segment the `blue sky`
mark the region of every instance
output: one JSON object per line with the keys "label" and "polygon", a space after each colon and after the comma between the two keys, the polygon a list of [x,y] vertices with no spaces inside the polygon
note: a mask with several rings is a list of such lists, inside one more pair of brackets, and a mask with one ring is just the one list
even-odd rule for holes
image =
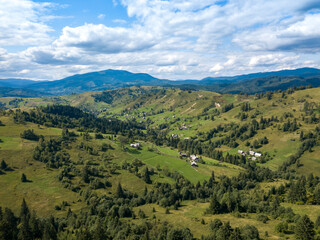
{"label": "blue sky", "polygon": [[199,79],[209,76],[226,76],[256,72],[307,67],[320,67],[320,0],[217,0],[82,0],[55,0],[51,1],[27,0],[0,0],[0,78],[25,78],[38,80],[43,79],[51,80],[58,79],[75,74],[108,69],[122,69],[134,72],[145,72],[159,78],[176,79]]}

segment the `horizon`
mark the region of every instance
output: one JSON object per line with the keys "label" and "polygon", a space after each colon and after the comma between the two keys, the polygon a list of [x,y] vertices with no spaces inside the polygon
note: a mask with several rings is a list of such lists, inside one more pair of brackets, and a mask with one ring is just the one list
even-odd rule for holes
{"label": "horizon", "polygon": [[174,80],[191,79],[199,80],[208,77],[234,76],[260,72],[266,72],[307,67],[320,69],[320,31],[318,27],[320,23],[320,3],[315,0],[298,1],[294,2],[287,0],[259,2],[227,0],[219,1],[204,0],[200,1],[192,0],[186,2],[178,0],[164,1],[148,0],[144,1],[122,0],[105,1],[101,0],[84,1],[68,0],[18,0],[12,1],[0,0],[0,10],[2,14],[0,24],[2,30],[0,34],[0,79],[11,78],[41,80],[53,80],[62,79],[69,76],[108,69],[123,70],[139,73],[147,73],[157,78]]}
{"label": "horizon", "polygon": [[[259,74],[276,72],[285,71],[291,71],[308,68],[311,69],[315,69],[320,70],[319,68],[301,67],[302,68],[290,69],[284,69],[275,71],[261,72],[252,72],[244,74],[233,75],[227,76],[209,76],[199,79],[193,79],[189,78],[183,79],[175,79],[177,80],[171,79],[164,79],[156,78],[158,79],[162,80],[175,81],[199,81],[203,80],[207,78],[229,78],[254,74]],[[106,70],[95,71],[78,74],[74,74],[60,79],[54,79],[50,80],[44,79],[37,79],[17,78],[0,78],[0,80],[10,80],[8,79],[16,80],[20,80],[41,81],[58,81],[63,80],[67,78],[79,75],[83,75],[92,73],[96,73],[110,70],[117,71],[125,71],[134,74],[145,74],[149,75],[153,77],[157,78],[156,77],[148,73],[142,72],[133,72],[126,70],[108,69],[104,69]]]}

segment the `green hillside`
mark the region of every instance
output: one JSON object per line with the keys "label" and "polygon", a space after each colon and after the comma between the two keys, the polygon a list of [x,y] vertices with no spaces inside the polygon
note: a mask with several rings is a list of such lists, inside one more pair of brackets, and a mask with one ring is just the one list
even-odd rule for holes
{"label": "green hillside", "polygon": [[[35,236],[35,220],[39,229],[37,236],[50,235],[52,239],[99,239],[97,233],[117,239],[134,237],[138,239],[157,239],[159,234],[165,239],[215,239],[227,229],[229,234],[226,239],[237,234],[244,239],[296,239],[296,228],[307,221],[303,214],[315,224],[312,228],[314,235],[319,234],[320,212],[320,159],[318,155],[320,143],[319,113],[320,105],[319,88],[299,88],[253,95],[236,94],[222,94],[206,91],[185,91],[172,88],[150,87],[131,87],[100,92],[90,92],[59,97],[31,98],[1,98],[0,135],[1,166],[0,173],[0,205],[3,209],[10,208],[18,219],[10,228],[17,229],[11,233],[22,234],[25,225],[31,229],[27,231]],[[24,198],[31,211],[35,209],[37,217],[21,212],[21,203]],[[0,229],[8,229],[8,209],[3,218],[0,213]],[[190,155],[196,155],[199,159],[195,166],[191,166]],[[262,155],[256,156],[249,155],[249,149]],[[130,146],[134,143],[140,143],[136,147]],[[54,220],[46,219],[51,214]],[[183,238],[174,238],[175,233]],[[239,154],[239,149],[247,154]]]}

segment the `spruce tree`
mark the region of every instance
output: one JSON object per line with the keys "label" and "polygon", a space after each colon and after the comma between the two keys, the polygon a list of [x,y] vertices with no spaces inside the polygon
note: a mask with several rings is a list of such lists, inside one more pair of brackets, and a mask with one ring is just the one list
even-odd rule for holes
{"label": "spruce tree", "polygon": [[27,178],[25,174],[23,173],[22,172],[21,178],[21,182],[27,182]]}
{"label": "spruce tree", "polygon": [[320,215],[319,215],[316,220],[315,225],[315,229],[318,229],[320,225]]}
{"label": "spruce tree", "polygon": [[212,214],[217,214],[221,213],[221,206],[218,200],[217,199],[216,195],[212,195],[209,207],[207,210],[207,213]]}
{"label": "spruce tree", "polygon": [[124,193],[122,187],[120,183],[119,182],[116,190],[116,197],[119,198],[124,198]]}
{"label": "spruce tree", "polygon": [[310,240],[314,239],[315,233],[314,229],[314,225],[307,215],[303,215],[298,221],[296,225],[295,232],[296,238],[300,240]]}
{"label": "spruce tree", "polygon": [[30,216],[30,212],[28,207],[24,198],[23,199],[20,210],[20,216],[18,216],[22,219],[23,217],[27,217],[28,220]]}
{"label": "spruce tree", "polygon": [[5,170],[6,170],[7,166],[8,167],[7,163],[3,160],[2,160],[0,165],[0,169]]}

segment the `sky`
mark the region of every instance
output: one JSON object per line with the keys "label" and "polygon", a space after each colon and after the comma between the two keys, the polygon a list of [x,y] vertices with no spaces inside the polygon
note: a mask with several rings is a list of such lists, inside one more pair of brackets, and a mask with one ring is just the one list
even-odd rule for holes
{"label": "sky", "polygon": [[144,72],[159,78],[175,80],[184,79],[201,79],[205,77],[228,76],[251,73],[308,67],[320,68],[320,0],[148,0],[53,0],[49,1],[35,0],[0,0],[0,78],[20,78],[38,80],[55,80],[76,74],[109,69],[119,69],[134,72]]}

